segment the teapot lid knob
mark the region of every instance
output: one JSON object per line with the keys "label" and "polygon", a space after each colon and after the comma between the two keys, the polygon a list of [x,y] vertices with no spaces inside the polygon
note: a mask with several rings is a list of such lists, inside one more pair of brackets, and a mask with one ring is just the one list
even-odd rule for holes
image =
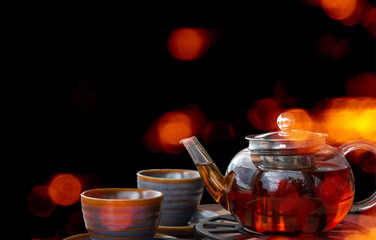
{"label": "teapot lid knob", "polygon": [[282,130],[279,133],[280,136],[288,136],[292,134],[292,130],[295,125],[295,118],[293,114],[289,113],[285,112],[287,113],[283,113],[278,116],[277,121],[278,127]]}

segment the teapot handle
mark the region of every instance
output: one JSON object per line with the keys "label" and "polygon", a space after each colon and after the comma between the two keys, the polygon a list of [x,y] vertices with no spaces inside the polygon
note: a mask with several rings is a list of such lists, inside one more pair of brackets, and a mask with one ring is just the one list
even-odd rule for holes
{"label": "teapot handle", "polygon": [[[369,141],[363,140],[353,140],[355,141],[351,141],[347,142],[339,147],[344,153],[346,155],[352,151],[360,149],[363,150],[369,151],[374,154],[376,155],[376,147],[375,143]],[[353,202],[353,204],[350,210],[350,212],[358,212],[366,210],[376,205],[376,190],[371,196],[361,201],[357,202]]]}

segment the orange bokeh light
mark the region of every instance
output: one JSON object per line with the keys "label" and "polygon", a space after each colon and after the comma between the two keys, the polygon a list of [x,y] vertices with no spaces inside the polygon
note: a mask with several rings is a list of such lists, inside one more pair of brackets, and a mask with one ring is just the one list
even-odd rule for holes
{"label": "orange bokeh light", "polygon": [[375,222],[376,214],[376,207],[373,207],[369,209],[362,212],[362,214],[352,214],[350,217],[348,214],[348,218],[351,218],[352,222],[368,230],[361,233],[357,232],[352,233],[350,231],[343,240],[355,240],[359,239],[364,240],[374,240],[376,235],[376,220]]}
{"label": "orange bokeh light", "polygon": [[361,22],[364,21],[364,16],[366,12],[370,7],[370,4],[365,0],[320,0],[320,4],[328,16],[338,21],[347,26],[352,26]]}
{"label": "orange bokeh light", "polygon": [[183,113],[179,112],[169,112],[162,116],[158,124],[158,128],[159,138],[160,142],[164,145],[178,145],[180,140],[187,137],[191,136],[193,132],[192,127],[193,124],[191,118],[187,115]]}
{"label": "orange bokeh light", "polygon": [[294,129],[296,130],[315,131],[315,125],[313,120],[310,116],[306,110],[297,108],[295,109],[290,109],[284,112],[290,113],[294,115],[295,121]]}
{"label": "orange bokeh light", "polygon": [[178,28],[173,30],[168,38],[167,45],[170,54],[175,58],[179,60],[186,61],[196,60],[200,58],[205,54],[209,47],[210,43],[210,39],[207,33],[204,29],[198,28]]}
{"label": "orange bokeh light", "polygon": [[332,99],[325,110],[323,121],[330,136],[329,140],[339,143],[343,143],[350,140],[361,138],[373,141],[376,141],[376,98],[348,98],[340,98]]}
{"label": "orange bokeh light", "polygon": [[144,140],[149,150],[153,152],[161,152],[173,154],[177,154],[182,152],[186,149],[178,142],[182,139],[195,135],[200,135],[206,123],[206,118],[201,111],[193,106],[192,108],[185,110],[181,110],[171,111],[164,114],[155,121],[148,130],[145,135]]}
{"label": "orange bokeh light", "polygon": [[60,205],[67,206],[71,205],[75,203],[79,200],[82,189],[82,185],[78,178],[71,174],[57,174],[52,180],[49,186],[49,194],[51,198],[56,204]]}
{"label": "orange bokeh light", "polygon": [[336,20],[345,20],[345,19],[350,17],[354,12],[357,6],[357,0],[320,0],[321,6],[328,15],[330,17]]}

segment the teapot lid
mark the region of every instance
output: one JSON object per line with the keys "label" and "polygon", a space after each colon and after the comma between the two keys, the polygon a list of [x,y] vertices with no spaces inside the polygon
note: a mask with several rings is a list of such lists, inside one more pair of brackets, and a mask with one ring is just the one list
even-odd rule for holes
{"label": "teapot lid", "polygon": [[328,134],[322,133],[318,133],[300,130],[293,130],[295,123],[295,118],[293,114],[289,113],[283,113],[278,116],[277,123],[281,131],[273,132],[266,133],[257,135],[249,135],[245,138],[249,141],[249,148],[252,150],[268,150],[277,149],[281,150],[298,149],[312,149],[320,145],[325,144],[325,138],[328,137]]}

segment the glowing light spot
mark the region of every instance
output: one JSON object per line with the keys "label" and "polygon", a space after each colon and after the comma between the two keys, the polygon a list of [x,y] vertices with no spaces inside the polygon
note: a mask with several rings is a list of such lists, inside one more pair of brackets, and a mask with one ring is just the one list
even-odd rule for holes
{"label": "glowing light spot", "polygon": [[180,28],[173,30],[168,39],[167,44],[168,49],[171,55],[175,58],[179,60],[186,61],[196,60],[200,58],[205,54],[209,47],[210,43],[210,39],[208,35],[204,29],[198,28]]}
{"label": "glowing light spot", "polygon": [[188,137],[192,135],[192,126],[191,119],[185,114],[177,112],[171,112],[164,115],[161,119],[158,125],[159,135],[161,141],[167,144],[173,145],[177,145],[182,138]]}
{"label": "glowing light spot", "polygon": [[284,111],[294,115],[295,121],[294,129],[296,130],[315,131],[314,124],[314,122],[306,110],[302,109],[290,109],[286,111]]}
{"label": "glowing light spot", "polygon": [[[360,168],[365,172],[372,174],[376,174],[376,156],[370,152],[363,150],[358,150],[353,152],[355,152],[355,164],[359,165]],[[375,149],[376,148],[376,144],[374,144]],[[350,162],[353,163],[354,165],[354,162]]]}
{"label": "glowing light spot", "polygon": [[376,141],[376,127],[375,123],[376,115],[376,98],[336,98],[330,102],[325,110],[323,120],[330,135],[328,140],[341,143],[354,139],[361,138],[367,139],[372,141]]}
{"label": "glowing light spot", "polygon": [[369,36],[373,38],[376,38],[376,8],[374,7],[375,8],[370,8],[366,11],[362,20],[362,24]]}
{"label": "glowing light spot", "polygon": [[324,10],[328,15],[330,17],[336,20],[344,20],[352,15],[356,8],[357,4],[357,0],[321,0],[321,5]]}
{"label": "glowing light spot", "polygon": [[376,95],[376,75],[373,73],[361,73],[347,80],[346,85],[346,95],[352,97],[375,97]]}
{"label": "glowing light spot", "polygon": [[333,59],[339,60],[342,59],[347,56],[350,52],[350,44],[348,39],[344,38],[340,39],[336,42],[331,51]]}
{"label": "glowing light spot", "polygon": [[279,105],[278,101],[275,99],[269,98],[265,98],[267,99],[262,99],[255,102],[253,106],[253,108],[249,109],[248,114],[248,119],[254,128],[255,128],[259,130],[269,130],[267,131],[278,129],[277,125],[276,120],[281,113],[282,113],[282,109]]}
{"label": "glowing light spot", "polygon": [[330,57],[336,60],[338,60],[342,59],[348,55],[351,51],[350,43],[348,39],[345,38],[339,39],[332,34],[323,34],[325,35],[321,36],[318,42],[318,52],[321,57]]}
{"label": "glowing light spot", "polygon": [[335,44],[337,40],[335,36],[332,34],[324,34],[319,38],[318,45],[318,53],[319,53],[321,57],[331,57],[332,55],[332,49]]}
{"label": "glowing light spot", "polygon": [[[355,232],[357,233],[352,233],[350,232],[346,234],[344,240],[352,240],[356,239],[367,240],[374,240],[376,235],[376,227],[372,227],[370,228],[366,228],[367,230],[367,232],[363,233]],[[358,225],[363,226],[365,225],[360,225],[360,224]]]}
{"label": "glowing light spot", "polygon": [[168,112],[164,114],[155,121],[150,127],[146,133],[144,137],[144,141],[148,149],[153,152],[162,152],[172,154],[177,154],[186,150],[179,142],[181,139],[189,137],[194,135],[196,136],[200,135],[206,123],[206,118],[200,110],[194,106],[193,106],[186,110],[174,111]]}
{"label": "glowing light spot", "polygon": [[82,189],[81,183],[78,178],[77,178],[71,174],[57,174],[52,180],[49,187],[49,193],[51,198],[56,204],[66,206],[71,205],[75,203],[79,200]]}
{"label": "glowing light spot", "polygon": [[363,211],[361,215],[354,215],[353,217],[353,221],[358,225],[363,227],[367,229],[368,234],[364,234],[364,232],[358,233],[360,232],[352,233],[348,233],[344,239],[345,240],[352,240],[356,239],[367,240],[374,240],[376,235],[376,221],[374,221],[374,220],[376,216],[376,208],[374,207],[373,207],[365,211]]}
{"label": "glowing light spot", "polygon": [[49,190],[47,186],[37,186],[32,188],[27,198],[28,207],[30,212],[39,217],[45,217],[51,215],[55,209],[56,205],[51,199],[49,194]]}

